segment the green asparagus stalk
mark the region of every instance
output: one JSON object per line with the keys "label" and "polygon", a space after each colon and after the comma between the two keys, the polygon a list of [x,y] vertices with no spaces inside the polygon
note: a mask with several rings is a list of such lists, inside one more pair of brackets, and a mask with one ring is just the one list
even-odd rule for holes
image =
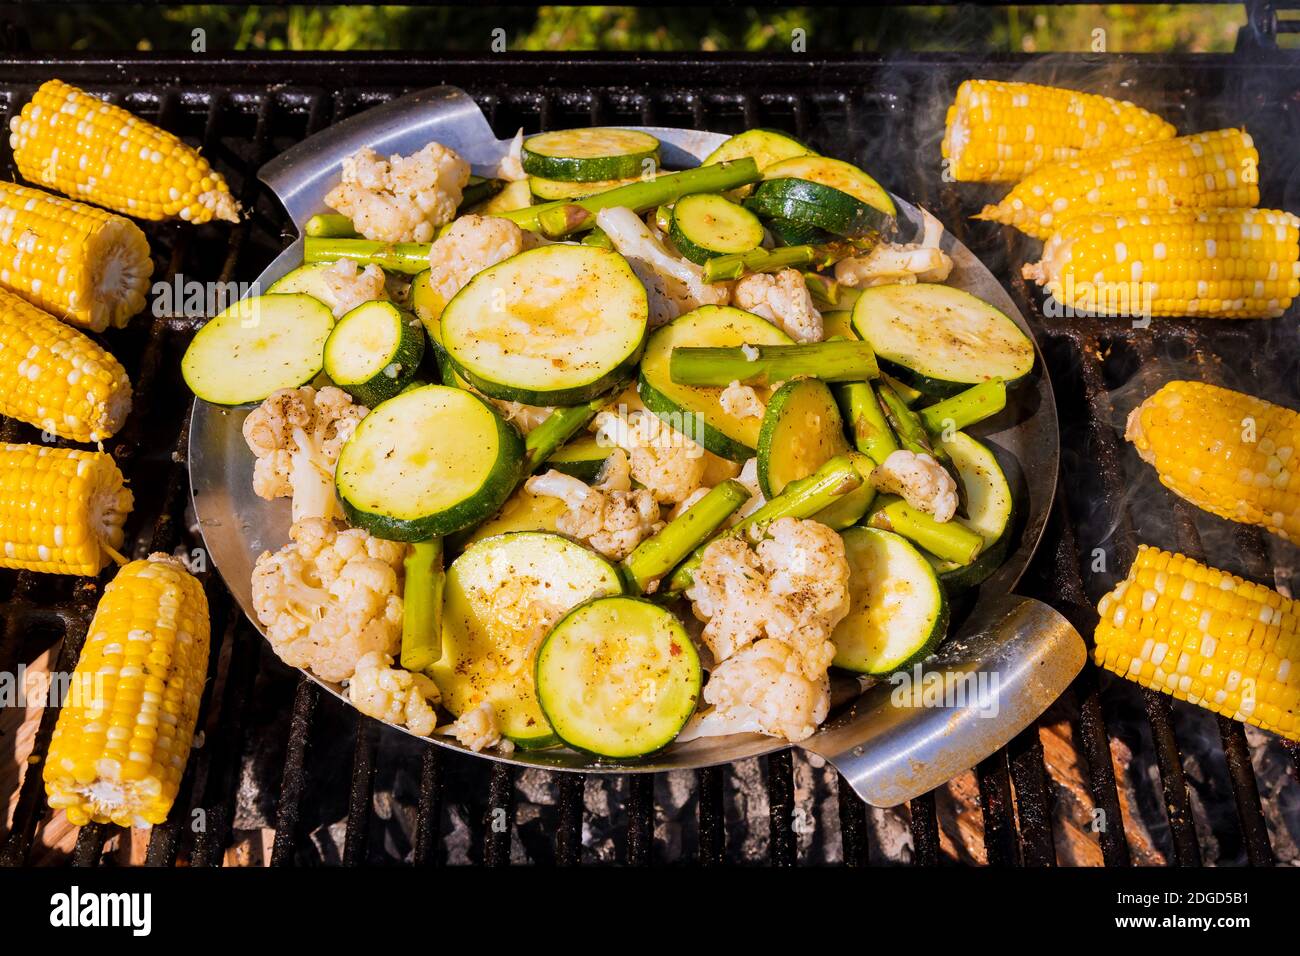
{"label": "green asparagus stalk", "polygon": [[441,614],[445,577],[443,567],[443,545],[440,537],[414,543],[404,561],[405,577],[403,595],[403,622],[400,649],[400,661],[402,668],[415,672],[422,672],[437,661],[441,654]]}
{"label": "green asparagus stalk", "polygon": [[965,513],[967,498],[963,480],[950,455],[938,441],[934,441],[924,427],[918,413],[909,408],[893,388],[885,383],[881,382],[876,385],[882,408],[902,447],[916,454],[925,454],[936,460],[952,477],[956,485],[960,512]]}
{"label": "green asparagus stalk", "polygon": [[749,499],[750,493],[743,485],[731,478],[719,484],[655,535],[641,543],[622,563],[624,577],[637,594],[653,591],[657,582],[698,547],[710,539],[729,517]]}
{"label": "green asparagus stalk", "polygon": [[464,210],[483,202],[500,192],[506,186],[505,181],[499,179],[471,176],[463,191],[459,210]]}
{"label": "green asparagus stalk", "polygon": [[558,448],[583,429],[610,400],[608,393],[583,405],[557,408],[525,437],[525,451],[524,474],[530,473],[546,461]]}
{"label": "green asparagus stalk", "polygon": [[671,207],[665,204],[657,207],[655,214],[655,225],[661,232],[667,235],[671,229],[673,216]]}
{"label": "green asparagus stalk", "polygon": [[877,500],[868,522],[871,527],[897,533],[935,555],[963,566],[972,563],[984,546],[983,537],[956,521],[938,522],[931,516],[912,507],[896,496],[886,495]]}
{"label": "green asparagus stalk", "polygon": [[882,371],[880,381],[889,385],[908,408],[912,408],[924,397],[922,392],[908,385],[886,372]]}
{"label": "green asparagus stalk", "polygon": [[856,448],[871,459],[875,464],[882,464],[886,458],[900,447],[870,384],[865,382],[852,382],[837,386],[836,392],[843,416],[848,423]]}
{"label": "green asparagus stalk", "polygon": [[[767,502],[727,531],[726,535],[744,535],[751,543],[761,540],[768,525],[781,517],[810,518],[861,486],[862,477],[851,459],[846,454],[830,459],[810,476],[790,482],[780,495]],[[690,585],[694,571],[702,561],[705,545],[700,546],[672,572],[665,589],[669,592],[681,592]]]}
{"label": "green asparagus stalk", "polygon": [[674,383],[697,386],[725,386],[732,382],[764,385],[800,377],[814,377],[826,382],[860,382],[875,378],[878,372],[874,351],[869,343],[842,340],[793,345],[722,347],[679,347],[673,349],[670,359],[670,377]]}
{"label": "green asparagus stalk", "polygon": [[857,451],[852,451],[847,454],[863,480],[860,487],[844,495],[814,516],[816,520],[838,531],[856,524],[867,513],[874,501],[877,491],[869,479],[875,464],[870,457]]}
{"label": "green asparagus stalk", "polygon": [[851,310],[861,293],[859,289],[841,284],[829,277],[813,272],[805,272],[804,276],[806,284],[818,309],[822,311],[833,310]]}
{"label": "green asparagus stalk", "polygon": [[505,215],[523,228],[541,232],[551,238],[561,238],[591,227],[598,212],[605,208],[626,207],[642,213],[690,194],[718,192],[757,181],[760,177],[753,158],[745,158],[664,175],[652,180],[644,180],[618,187],[578,200],[549,203]]}
{"label": "green asparagus stalk", "polygon": [[739,253],[718,256],[706,261],[704,268],[705,282],[713,282],[735,280],[749,273],[779,271],[786,268],[799,268],[820,263],[822,257],[814,246],[802,245],[783,247],[770,250],[761,248]]}
{"label": "green asparagus stalk", "polygon": [[414,275],[429,268],[430,243],[386,243],[362,239],[313,237],[309,236],[304,239],[304,262],[329,262],[341,259],[352,259],[362,266],[374,264],[390,272]]}
{"label": "green asparagus stalk", "polygon": [[1001,379],[981,383],[923,409],[918,414],[923,426],[932,434],[943,436],[962,429],[991,417],[1004,409],[1006,405],[1006,385]]}
{"label": "green asparagus stalk", "polygon": [[319,214],[311,217],[304,226],[305,236],[321,238],[353,238],[358,235],[350,217],[338,214]]}
{"label": "green asparagus stalk", "polygon": [[608,235],[602,230],[598,228],[594,228],[582,238],[581,243],[583,245],[593,246],[606,249],[614,249],[613,244]]}

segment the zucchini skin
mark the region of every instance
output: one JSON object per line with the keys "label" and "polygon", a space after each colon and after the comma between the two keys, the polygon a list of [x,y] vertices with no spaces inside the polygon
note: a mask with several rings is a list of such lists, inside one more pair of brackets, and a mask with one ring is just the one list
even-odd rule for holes
{"label": "zucchini skin", "polygon": [[827,448],[823,460],[814,462],[804,475],[793,475],[792,480],[805,477],[826,461],[849,450],[842,417],[831,389],[818,379],[796,379],[783,384],[769,399],[760,430],[757,452],[757,475],[760,488],[765,498],[771,501],[783,488],[775,488],[772,483],[773,457],[781,455],[785,449],[778,445],[787,406],[814,397],[809,393],[820,392],[815,397],[822,401],[825,413],[831,418],[827,434],[840,437],[838,447]]}
{"label": "zucchini skin", "polygon": [[833,233],[815,226],[778,217],[772,217],[767,220],[767,227],[774,237],[784,246],[823,245],[833,241],[837,238]]}
{"label": "zucchini skin", "polygon": [[[325,374],[359,403],[371,408],[401,393],[415,377],[425,352],[425,333],[422,325],[413,314],[399,310],[394,306],[400,325],[399,339],[384,365],[374,376],[362,382],[344,384],[335,380],[329,367],[330,341],[326,342],[324,353]],[[349,313],[339,320],[331,334],[331,340],[347,322]],[[396,362],[400,370],[395,376],[389,377],[384,370]]]}
{"label": "zucchini skin", "polygon": [[572,406],[584,404],[618,389],[626,383],[633,369],[638,366],[644,347],[644,338],[638,348],[618,366],[587,384],[564,389],[550,390],[537,390],[508,385],[487,379],[472,372],[456,361],[455,357],[443,350],[440,354],[457,376],[491,398],[537,406]]}
{"label": "zucchini skin", "polygon": [[[568,182],[595,182],[636,177],[641,174],[645,162],[650,159],[657,169],[660,163],[660,146],[658,140],[648,134],[639,134],[645,137],[647,148],[625,153],[614,153],[602,156],[581,157],[554,155],[534,151],[529,145],[552,134],[542,133],[525,139],[521,151],[521,165],[527,174],[544,179]],[[581,133],[585,130],[565,130],[554,133]],[[592,128],[591,133],[598,136],[601,128]]]}
{"label": "zucchini skin", "polygon": [[[701,417],[701,426],[694,439],[709,452],[735,462],[743,462],[756,455],[756,450],[726,435]],[[676,416],[690,413],[657,390],[643,373],[639,373],[637,387],[639,396],[646,408],[670,424]]]}
{"label": "zucchini skin", "polygon": [[[882,371],[888,372],[895,379],[927,396],[935,398],[947,398],[962,392],[978,382],[956,382],[923,375],[904,365],[877,354],[877,361]],[[1009,389],[1026,376],[1004,381]]]}
{"label": "zucchini skin", "polygon": [[[753,213],[743,207],[715,194],[696,194],[681,199],[674,205],[668,230],[670,238],[682,255],[696,264],[702,264],[721,255],[743,253],[759,247],[763,237],[762,226]],[[704,203],[715,205],[724,210],[726,215],[732,216],[744,223],[745,227],[754,232],[754,242],[746,248],[724,249],[715,249],[693,239],[689,234],[690,226],[681,222],[682,215],[690,216],[690,208]]]}
{"label": "zucchini skin", "polygon": [[766,217],[789,220],[795,223],[818,228],[843,236],[857,236],[885,232],[892,226],[893,217],[840,190],[807,180],[783,178],[766,180],[758,184],[753,196],[744,202],[746,207]]}

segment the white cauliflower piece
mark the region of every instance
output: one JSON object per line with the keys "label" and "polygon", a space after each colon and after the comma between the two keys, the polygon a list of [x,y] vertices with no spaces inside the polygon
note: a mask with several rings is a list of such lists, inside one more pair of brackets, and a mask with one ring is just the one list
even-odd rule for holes
{"label": "white cauliflower piece", "polygon": [[719,397],[719,403],[724,411],[739,418],[757,417],[762,418],[765,413],[765,406],[752,386],[743,385],[737,380],[733,380],[722,391]]}
{"label": "white cauliflower piece", "polygon": [[653,329],[685,313],[706,304],[725,305],[730,301],[730,288],[727,283],[705,283],[702,267],[672,254],[665,245],[662,234],[648,226],[632,210],[625,207],[614,207],[599,211],[596,218],[598,226],[607,234],[617,251],[626,258],[638,278],[646,286],[650,305],[649,325]]}
{"label": "white cauliflower piece", "polygon": [[877,491],[898,494],[911,506],[932,515],[939,523],[952,520],[958,506],[958,489],[955,481],[946,469],[932,456],[901,449],[891,453],[884,462],[874,468],[871,473],[871,480]]}
{"label": "white cauliflower piece", "polygon": [[696,617],[706,622],[701,637],[717,661],[724,661],[741,648],[763,636],[767,621],[774,611],[767,589],[767,577],[757,556],[740,537],[720,537],[706,547],[701,563],[693,572],[691,585],[686,592]]}
{"label": "white cauliflower piece", "polygon": [[554,410],[551,406],[534,406],[512,401],[496,399],[483,395],[475,389],[474,391],[496,408],[505,419],[515,425],[522,434],[526,435],[547,419]]}
{"label": "white cauliflower piece", "polygon": [[745,504],[732,515],[730,520],[733,524],[753,513],[767,503],[759,484],[757,474],[757,458],[750,458],[744,462],[739,473],[736,478],[750,493],[750,497]]}
{"label": "white cauliflower piece", "polygon": [[340,259],[322,272],[332,300],[332,314],[338,319],[359,305],[369,301],[385,299],[387,295],[385,274],[379,266],[371,264],[360,270],[356,261],[348,259]]}
{"label": "white cauliflower piece", "polygon": [[835,266],[835,280],[845,286],[859,288],[885,284],[912,284],[918,282],[944,282],[950,274],[953,266],[951,258],[939,247],[945,227],[932,215],[922,208],[924,231],[920,242],[907,244],[880,243],[865,256],[842,259]]}
{"label": "white cauliflower piece", "polygon": [[436,716],[433,705],[441,698],[434,682],[424,675],[393,667],[393,657],[373,650],[358,660],[347,689],[349,700],[361,713],[391,723],[405,726],[412,732],[420,736],[429,736],[436,728]]}
{"label": "white cauliflower piece", "polygon": [[524,129],[520,128],[512,140],[507,152],[498,165],[496,171],[496,178],[512,181],[524,180],[528,177],[522,166],[522,149],[524,137]]}
{"label": "white cauliflower piece", "polygon": [[512,221],[499,217],[468,214],[457,219],[444,234],[432,243],[429,256],[430,268],[430,285],[445,304],[478,273],[523,251],[525,247],[523,231]]}
{"label": "white cauliflower piece", "polygon": [[257,459],[254,467],[253,486],[255,493],[268,500],[292,495],[292,516],[294,523],[309,518],[343,518],[335,490],[334,475],[339,453],[369,409],[355,403],[347,393],[331,385],[317,390],[310,386],[275,391],[245,418],[242,430],[246,443]]}
{"label": "white cauliflower piece", "polygon": [[627,453],[621,449],[614,449],[607,458],[600,471],[599,478],[595,485],[598,490],[609,492],[619,491],[627,492],[632,490],[632,481],[630,463]]}
{"label": "white cauliflower piece", "polygon": [[[706,496],[712,488],[702,485],[674,507],[669,516],[669,520],[674,520],[688,510]],[[619,454],[623,454],[620,449]]]}
{"label": "white cauliflower piece", "polygon": [[736,284],[734,292],[734,304],[780,327],[798,343],[820,342],[824,338],[823,317],[815,306],[802,273],[791,267],[774,274],[754,273],[741,278]]}
{"label": "white cauliflower piece", "polygon": [[679,736],[678,742],[709,736],[719,736],[737,733],[758,733],[798,742],[812,735],[828,714],[830,705],[829,680],[825,673],[813,679],[805,675],[797,652],[782,642],[769,638],[757,641],[720,664],[713,670],[703,691],[704,702],[710,706],[695,716]]}
{"label": "white cauliflower piece", "polygon": [[495,712],[489,702],[484,701],[477,706],[465,712],[446,729],[456,740],[476,753],[491,747],[495,747],[505,754],[514,750],[513,743],[502,736]]}
{"label": "white cauliflower piece", "polygon": [[604,491],[591,487],[574,477],[552,469],[543,474],[529,478],[524,487],[531,494],[558,498],[564,501],[568,509],[557,521],[557,531],[584,542],[600,553],[614,560],[620,560],[632,552],[640,542],[662,528],[658,504],[647,489],[620,491]]}
{"label": "white cauliflower piece", "polygon": [[262,552],[252,573],[252,595],[255,610],[275,653],[289,665],[308,669],[324,680],[341,681],[351,678],[360,660],[371,652],[393,655],[399,648],[403,612],[400,579],[406,545],[373,537],[358,529],[338,530],[331,521],[310,517],[291,526],[291,542],[276,552]]}
{"label": "white cauliflower piece", "polygon": [[594,421],[598,440],[606,446],[621,448],[629,455],[631,477],[648,489],[658,502],[675,503],[685,500],[701,485],[707,464],[703,448],[691,438],[679,432],[648,411],[634,411],[624,417],[616,412],[605,411],[598,414]]}
{"label": "white cauliflower piece", "polygon": [[327,205],[350,218],[358,232],[368,239],[385,242],[427,242],[433,239],[436,229],[454,218],[470,174],[470,166],[453,150],[433,142],[410,156],[393,155],[386,160],[370,148],[364,148],[344,160],[341,182],[324,197]]}

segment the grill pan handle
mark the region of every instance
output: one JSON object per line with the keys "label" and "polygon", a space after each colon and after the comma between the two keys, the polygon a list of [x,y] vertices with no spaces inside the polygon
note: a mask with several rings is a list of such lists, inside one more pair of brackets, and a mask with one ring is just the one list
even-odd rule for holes
{"label": "grill pan handle", "polygon": [[499,142],[475,101],[460,88],[444,85],[413,92],[322,129],[261,167],[259,178],[278,196],[299,230],[312,215],[328,211],[322,199],[338,181],[344,159],[367,145],[383,155],[412,153],[433,140],[456,150],[477,171],[491,172],[506,153],[507,145]]}
{"label": "grill pan handle", "polygon": [[1004,746],[1045,711],[1066,689],[1085,664],[1086,648],[1081,636],[1063,616],[1041,601],[1014,595],[984,598],[956,636],[945,642],[938,655],[921,666],[870,687],[848,710],[798,746],[831,762],[864,801],[876,807],[894,807],[943,785]]}

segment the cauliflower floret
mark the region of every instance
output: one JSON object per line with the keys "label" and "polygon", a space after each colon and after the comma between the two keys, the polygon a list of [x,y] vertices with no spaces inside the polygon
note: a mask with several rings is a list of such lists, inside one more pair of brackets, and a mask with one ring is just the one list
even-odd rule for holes
{"label": "cauliflower floret", "polygon": [[252,574],[252,595],[255,610],[275,653],[288,664],[308,669],[324,680],[343,681],[352,676],[361,658],[372,652],[391,655],[398,651],[403,613],[399,582],[406,545],[373,537],[359,529],[337,530],[331,521],[310,517],[291,526],[291,542],[276,552],[262,552]]}
{"label": "cauliflower floret", "polygon": [[767,578],[757,556],[741,538],[722,536],[706,547],[700,566],[693,572],[691,586],[685,591],[697,618],[706,622],[701,637],[717,661],[724,661],[739,649],[761,637],[772,609],[767,590]]}
{"label": "cauliflower floret", "polygon": [[441,699],[436,685],[424,675],[393,667],[393,657],[379,652],[369,652],[358,661],[348,685],[348,698],[359,711],[371,717],[407,727],[410,731],[420,736],[429,736],[436,728],[436,716],[433,706]]}
{"label": "cauliflower floret", "polygon": [[920,242],[907,244],[882,243],[874,247],[867,256],[844,258],[835,265],[835,281],[849,287],[865,287],[883,284],[912,284],[918,282],[943,282],[948,278],[953,266],[952,259],[939,247],[945,227],[932,215],[922,208],[924,231]]}
{"label": "cauliflower floret", "polygon": [[815,306],[802,273],[791,267],[774,274],[754,273],[744,277],[737,282],[734,292],[735,305],[761,317],[781,328],[796,341],[802,343],[822,341],[824,334],[822,316]]}
{"label": "cauliflower floret", "polygon": [[629,456],[631,477],[647,488],[658,502],[675,503],[684,500],[700,486],[707,464],[703,448],[691,438],[674,429],[652,413],[644,411],[633,412],[624,417],[614,412],[606,411],[598,414],[594,421],[598,440],[606,445],[623,449]]}
{"label": "cauliflower floret", "polygon": [[617,251],[625,257],[640,281],[646,286],[650,305],[649,323],[651,328],[660,326],[684,313],[706,304],[725,305],[730,301],[730,288],[727,283],[705,283],[702,267],[672,254],[665,245],[662,234],[648,226],[631,210],[625,207],[614,207],[599,211],[596,218],[598,226],[607,234]]}
{"label": "cauliflower floret", "polygon": [[578,479],[552,469],[543,474],[529,478],[524,487],[529,493],[558,498],[565,502],[568,509],[557,521],[557,530],[585,543],[608,558],[620,560],[632,552],[640,542],[662,528],[658,504],[648,490],[605,491],[590,487]]}
{"label": "cauliflower floret", "polygon": [[742,385],[738,380],[734,380],[723,389],[719,397],[719,403],[724,411],[739,418],[757,417],[762,418],[765,413],[765,406],[752,386]]}
{"label": "cauliflower floret", "polygon": [[514,750],[513,743],[502,736],[495,712],[489,702],[484,701],[477,706],[465,712],[446,729],[456,740],[476,753],[491,747],[496,747],[505,754]]}
{"label": "cauliflower floret", "polygon": [[351,396],[336,387],[327,386],[317,390],[310,386],[275,391],[245,418],[243,429],[244,440],[257,459],[254,467],[253,486],[255,493],[268,500],[292,495],[292,516],[294,523],[309,518],[342,518],[342,513],[335,493],[334,473],[340,451],[368,410],[365,406],[354,404]]}
{"label": "cauliflower floret", "polygon": [[469,214],[458,218],[442,236],[432,243],[429,256],[430,268],[430,286],[444,302],[448,301],[478,273],[523,251],[525,247],[523,231],[514,223],[505,218]]}
{"label": "cauliflower floret", "polygon": [[759,733],[798,742],[812,735],[828,714],[830,704],[829,681],[825,673],[813,679],[804,675],[798,653],[782,642],[770,638],[760,640],[718,665],[711,674],[703,692],[704,701],[711,706],[695,716],[677,739],[681,742],[706,736],[719,736],[736,733]]}
{"label": "cauliflower floret", "polygon": [[761,508],[767,502],[759,484],[757,474],[757,458],[750,458],[744,462],[736,479],[741,484],[749,491],[751,497],[731,517],[730,522],[734,524]]}
{"label": "cauliflower floret", "polygon": [[385,242],[427,242],[433,239],[435,229],[453,219],[470,174],[470,166],[453,150],[433,142],[410,156],[393,155],[386,160],[370,148],[364,148],[344,160],[341,182],[324,197],[327,205],[350,218],[358,231],[368,239]]}
{"label": "cauliflower floret", "polygon": [[341,259],[323,271],[326,285],[333,300],[332,311],[335,318],[339,318],[364,302],[383,299],[387,296],[385,274],[379,266],[371,264],[359,271],[357,262],[349,259]]}
{"label": "cauliflower floret", "polygon": [[496,170],[496,178],[512,181],[524,180],[528,177],[522,166],[522,150],[524,135],[523,129],[521,127],[512,140],[507,153],[499,163]]}
{"label": "cauliflower floret", "polygon": [[555,408],[546,406],[534,406],[512,401],[496,399],[481,394],[473,390],[496,408],[506,420],[514,424],[521,433],[526,435],[547,419]]}
{"label": "cauliflower floret", "polygon": [[879,492],[899,494],[911,506],[932,515],[939,523],[952,520],[958,506],[957,483],[944,467],[930,455],[901,449],[891,453],[885,461],[872,470],[871,481]]}

